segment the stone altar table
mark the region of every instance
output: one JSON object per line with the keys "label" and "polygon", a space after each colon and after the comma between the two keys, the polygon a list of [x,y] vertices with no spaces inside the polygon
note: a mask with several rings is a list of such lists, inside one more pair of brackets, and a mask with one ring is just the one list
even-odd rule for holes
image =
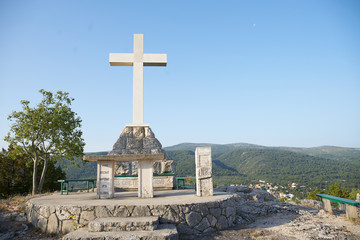
{"label": "stone altar table", "polygon": [[153,198],[153,165],[154,161],[161,160],[165,160],[165,154],[126,154],[124,155],[85,155],[82,160],[91,161],[97,161],[97,194],[98,198],[114,198],[114,161],[139,161],[138,178],[138,198]]}

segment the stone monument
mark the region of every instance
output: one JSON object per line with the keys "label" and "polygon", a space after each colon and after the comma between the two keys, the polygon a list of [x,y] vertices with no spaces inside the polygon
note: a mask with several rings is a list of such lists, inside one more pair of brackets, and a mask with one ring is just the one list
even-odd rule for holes
{"label": "stone monument", "polygon": [[155,137],[148,124],[144,124],[143,119],[143,66],[166,66],[167,62],[167,54],[143,54],[143,34],[134,34],[134,53],[110,53],[109,61],[111,66],[133,66],[133,123],[126,125],[117,141],[114,145],[113,149],[109,154],[104,156],[94,155],[88,155],[84,156],[84,160],[93,161],[97,161],[98,165],[97,183],[98,191],[98,198],[112,198],[114,195],[114,170],[115,166],[114,162],[127,162],[138,161],[138,197],[143,198],[153,198],[153,166],[155,161],[165,160],[165,153],[160,143]]}
{"label": "stone monument", "polygon": [[202,197],[213,196],[213,191],[212,170],[211,149],[211,147],[197,147],[195,153],[196,178],[196,195]]}

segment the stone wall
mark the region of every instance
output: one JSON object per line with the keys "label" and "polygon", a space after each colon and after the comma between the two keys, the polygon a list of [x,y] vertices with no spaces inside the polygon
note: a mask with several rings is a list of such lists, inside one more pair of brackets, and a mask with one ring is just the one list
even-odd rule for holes
{"label": "stone wall", "polygon": [[[114,180],[115,191],[120,191],[124,190],[129,191],[137,191],[138,189],[138,177],[131,177],[127,176],[125,177],[115,177]],[[167,190],[171,190],[174,189],[175,185],[174,176],[154,176],[153,179],[153,186],[155,191]]]}
{"label": "stone wall", "polygon": [[234,225],[236,218],[236,202],[233,195],[229,195],[229,197],[221,201],[217,201],[204,203],[180,204],[172,205],[130,205],[100,206],[45,206],[47,205],[40,206],[35,203],[27,202],[26,212],[27,218],[34,226],[41,228],[44,232],[53,233],[65,233],[70,232],[87,225],[93,219],[101,217],[129,217],[152,216],[158,216],[160,219],[160,223],[170,223],[175,224],[179,233],[188,234],[196,234],[214,231],[224,229]]}

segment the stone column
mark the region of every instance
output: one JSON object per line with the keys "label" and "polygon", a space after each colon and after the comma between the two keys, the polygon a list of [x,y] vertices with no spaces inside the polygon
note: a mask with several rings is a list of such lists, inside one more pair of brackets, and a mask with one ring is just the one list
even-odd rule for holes
{"label": "stone column", "polygon": [[360,202],[360,193],[357,193],[356,197],[356,201]]}
{"label": "stone column", "polygon": [[105,198],[113,198],[114,196],[114,161],[98,161],[97,164],[97,195],[99,199]]}
{"label": "stone column", "polygon": [[325,211],[331,214],[333,214],[331,203],[329,199],[322,198],[322,200],[324,208]]}
{"label": "stone column", "polygon": [[345,204],[343,203],[338,203],[339,209],[340,210],[346,210]]}
{"label": "stone column", "polygon": [[196,188],[197,196],[203,197],[212,196],[213,196],[213,191],[212,170],[211,149],[211,147],[197,147],[195,153],[196,177]]}
{"label": "stone column", "polygon": [[358,219],[357,208],[358,207],[347,204],[346,207],[346,218],[349,220]]}
{"label": "stone column", "polygon": [[138,197],[141,198],[153,198],[153,160],[142,160],[137,163],[139,163],[138,170]]}

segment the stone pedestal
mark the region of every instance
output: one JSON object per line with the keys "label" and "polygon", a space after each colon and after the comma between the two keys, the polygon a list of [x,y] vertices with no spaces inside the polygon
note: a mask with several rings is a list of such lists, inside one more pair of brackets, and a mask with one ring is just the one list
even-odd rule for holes
{"label": "stone pedestal", "polygon": [[153,161],[151,160],[142,160],[144,161],[139,161],[138,178],[138,197],[141,198],[152,198],[153,196]]}
{"label": "stone pedestal", "polygon": [[114,196],[114,161],[98,161],[97,164],[97,195],[99,199],[102,198],[108,199],[109,198],[113,198]]}
{"label": "stone pedestal", "polygon": [[329,199],[322,198],[322,201],[324,206],[324,210],[329,213],[332,214],[333,214],[331,203]]}
{"label": "stone pedestal", "polygon": [[195,153],[196,177],[197,196],[203,197],[212,196],[213,196],[213,189],[212,170],[211,149],[211,147],[197,147]]}
{"label": "stone pedestal", "polygon": [[346,207],[346,218],[350,220],[357,219],[358,219],[357,208],[358,207],[354,206],[347,204]]}

